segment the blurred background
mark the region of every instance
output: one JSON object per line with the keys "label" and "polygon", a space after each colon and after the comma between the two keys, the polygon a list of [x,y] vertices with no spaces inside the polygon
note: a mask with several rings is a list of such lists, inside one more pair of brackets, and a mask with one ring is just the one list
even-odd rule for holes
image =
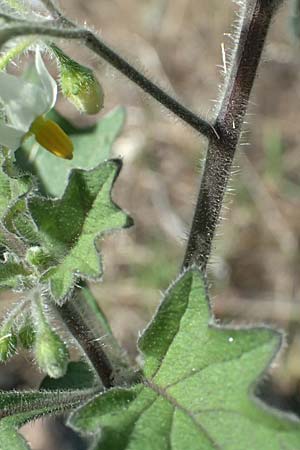
{"label": "blurred background", "polygon": [[[282,400],[272,399],[283,407],[300,411],[300,312],[299,289],[300,187],[300,140],[299,121],[300,89],[300,44],[292,33],[291,25],[292,7],[287,1],[273,23],[252,97],[230,185],[231,191],[227,198],[209,267],[210,294],[213,301],[215,314],[225,322],[249,324],[254,320],[267,323],[276,323],[287,331],[290,346],[272,370],[272,386],[266,395],[272,398],[275,391]],[[205,140],[140,91],[137,87],[86,50],[71,43],[60,43],[66,52],[81,62],[94,68],[105,90],[105,106],[99,118],[119,104],[127,109],[127,121],[123,132],[114,144],[113,155],[123,157],[124,167],[113,191],[113,199],[134,217],[135,227],[106,237],[103,243],[105,272],[103,282],[92,286],[93,291],[109,319],[116,336],[132,358],[136,358],[136,339],[151,317],[161,298],[161,294],[176,277],[183,258],[186,238],[191,222],[206,145]],[[66,14],[80,23],[85,23],[94,30],[108,43],[148,76],[193,110],[206,117],[212,117],[222,82],[222,43],[227,50],[233,46],[229,34],[234,32],[239,7],[229,0],[61,0],[61,5]],[[24,428],[24,432],[34,450],[75,449],[83,445],[76,436],[63,438],[66,430],[57,422],[43,420]],[[0,369],[0,381],[4,388],[35,386],[41,376],[33,371],[28,355],[20,355]],[[58,109],[77,124],[84,123],[86,119],[61,101]]]}

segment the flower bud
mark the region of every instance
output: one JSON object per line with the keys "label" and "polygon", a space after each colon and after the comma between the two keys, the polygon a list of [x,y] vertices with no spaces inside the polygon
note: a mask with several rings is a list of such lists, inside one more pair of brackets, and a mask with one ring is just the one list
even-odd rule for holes
{"label": "flower bud", "polygon": [[59,62],[60,70],[60,85],[63,95],[81,112],[92,115],[97,113],[102,109],[104,100],[104,95],[102,87],[96,78],[92,70],[78,63],[70,58],[57,47],[53,43],[51,47]]}
{"label": "flower bud", "polygon": [[40,266],[45,266],[49,261],[49,254],[42,248],[38,246],[33,246],[28,249],[26,255],[26,260],[30,265],[39,267]]}
{"label": "flower bud", "polygon": [[48,327],[43,327],[42,331],[36,335],[36,341],[35,352],[36,360],[41,370],[48,374],[51,378],[59,378],[66,374],[69,357],[68,351],[66,346],[59,336]]}

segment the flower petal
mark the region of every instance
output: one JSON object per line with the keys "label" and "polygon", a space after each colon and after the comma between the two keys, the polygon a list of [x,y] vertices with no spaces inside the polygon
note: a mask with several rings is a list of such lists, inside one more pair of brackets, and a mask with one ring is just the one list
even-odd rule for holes
{"label": "flower petal", "polygon": [[9,148],[9,149],[14,151],[18,149],[20,146],[24,137],[24,132],[15,128],[2,124],[0,124],[0,145],[2,145]]}
{"label": "flower petal", "polygon": [[0,98],[4,104],[9,120],[12,125],[27,132],[31,124],[36,117],[44,113],[47,109],[47,105],[45,97],[41,88],[36,85],[23,80],[22,78],[11,75],[4,72],[0,72]]}
{"label": "flower petal", "polygon": [[37,50],[35,56],[35,64],[38,75],[43,86],[44,94],[46,96],[47,106],[47,110],[44,111],[43,114],[47,112],[52,109],[55,104],[57,97],[57,84],[48,71],[40,54],[39,50]]}

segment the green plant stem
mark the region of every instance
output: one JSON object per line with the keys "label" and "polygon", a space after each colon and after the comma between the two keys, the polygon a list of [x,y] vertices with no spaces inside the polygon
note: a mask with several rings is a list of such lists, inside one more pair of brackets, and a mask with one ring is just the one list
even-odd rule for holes
{"label": "green plant stem", "polygon": [[[137,70],[123,58],[114,51],[89,30],[73,28],[57,28],[55,21],[49,22],[42,25],[38,25],[34,22],[16,22],[16,25],[8,26],[0,31],[0,45],[2,45],[14,37],[28,35],[36,35],[55,38],[78,39],[82,41],[86,47],[105,60],[116,69],[136,84],[143,90],[172,112],[181,119],[207,138],[217,137],[217,133],[214,126],[185,107]],[[73,23],[67,22],[71,27]]]}
{"label": "green plant stem", "polygon": [[20,313],[27,307],[29,303],[29,299],[23,299],[14,307],[4,319],[1,324],[1,328],[6,327],[11,328],[9,329],[13,328]]}
{"label": "green plant stem", "polygon": [[90,361],[105,388],[111,388],[114,384],[114,376],[112,364],[104,350],[101,342],[98,338],[94,336],[92,331],[86,322],[81,312],[82,310],[78,304],[81,300],[81,296],[80,289],[77,289],[73,298],[62,305],[57,307],[60,314],[69,330],[76,340]]}
{"label": "green plant stem", "polygon": [[55,20],[59,22],[61,25],[65,27],[76,28],[76,24],[75,24],[64,16],[61,12],[56,6],[53,2],[52,0],[41,0],[41,4],[42,2],[46,8]]}
{"label": "green plant stem", "polygon": [[212,242],[219,219],[226,189],[239,139],[250,95],[253,85],[267,34],[271,20],[280,2],[272,0],[248,0],[243,7],[243,16],[240,28],[239,37],[225,86],[225,91],[214,126],[220,139],[214,136],[210,137],[207,153],[199,194],[184,259],[183,264],[183,269],[195,264],[205,271],[211,251]]}
{"label": "green plant stem", "polygon": [[61,13],[55,5],[51,0],[41,0],[41,2],[46,8],[50,13],[51,14],[55,17],[62,17],[62,15]]}
{"label": "green plant stem", "polygon": [[[38,392],[34,394],[31,392],[27,393],[26,391],[22,392],[5,393],[1,393],[2,396],[8,396],[12,394],[13,400],[11,407],[6,407],[0,411],[0,419],[18,414],[28,414],[33,413],[34,418],[36,419],[46,414],[58,414],[73,409],[91,398],[96,393],[95,389],[68,391]],[[26,394],[31,396],[30,401],[26,401]],[[20,401],[16,402],[16,396],[19,396]],[[34,396],[37,398],[32,398]]]}
{"label": "green plant stem", "polygon": [[35,38],[30,38],[23,40],[14,47],[10,49],[0,57],[0,70],[1,70],[5,69],[8,64],[14,59],[22,53],[28,48],[35,42]]}

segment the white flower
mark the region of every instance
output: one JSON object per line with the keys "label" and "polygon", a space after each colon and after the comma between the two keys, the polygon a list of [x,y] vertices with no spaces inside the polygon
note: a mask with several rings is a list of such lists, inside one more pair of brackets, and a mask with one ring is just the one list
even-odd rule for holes
{"label": "white flower", "polygon": [[57,84],[48,71],[43,61],[39,51],[36,51],[35,57],[36,83],[32,83],[26,80],[22,77],[17,77],[0,71],[0,99],[3,103],[8,124],[0,123],[0,144],[14,151],[20,147],[24,139],[30,134],[34,134],[36,139],[44,148],[58,156],[64,158],[71,159],[73,152],[73,145],[70,139],[58,125],[52,121],[45,119],[44,115],[48,113],[54,106],[57,98]]}

